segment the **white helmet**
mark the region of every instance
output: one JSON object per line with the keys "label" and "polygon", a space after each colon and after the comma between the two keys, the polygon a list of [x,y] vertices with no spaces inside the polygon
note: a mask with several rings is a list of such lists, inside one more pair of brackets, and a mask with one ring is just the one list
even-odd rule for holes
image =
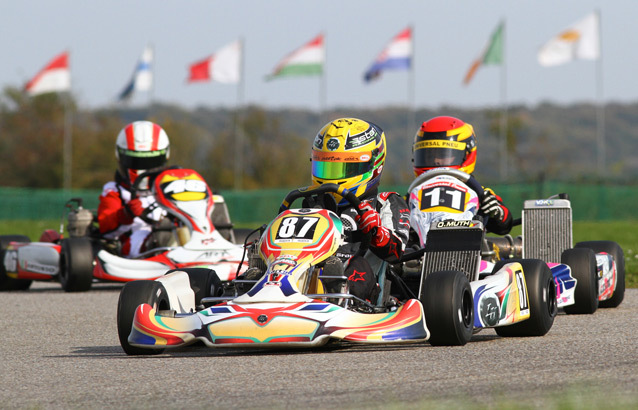
{"label": "white helmet", "polygon": [[160,126],[149,121],[136,121],[126,126],[119,132],[116,142],[116,155],[119,165],[119,169],[121,176],[131,184],[134,183],[136,178],[144,171],[164,166],[169,158],[170,150],[170,146],[168,137],[166,133]]}

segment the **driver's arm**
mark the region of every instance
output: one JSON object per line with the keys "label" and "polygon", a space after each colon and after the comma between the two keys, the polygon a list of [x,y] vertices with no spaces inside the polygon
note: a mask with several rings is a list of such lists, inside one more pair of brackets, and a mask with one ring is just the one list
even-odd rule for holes
{"label": "driver's arm", "polygon": [[382,192],[377,197],[376,212],[379,216],[374,218],[375,222],[370,227],[375,229],[375,234],[372,239],[370,249],[376,256],[390,263],[396,263],[402,256],[409,237],[409,210],[405,199],[396,193],[390,192]]}
{"label": "driver's arm", "polygon": [[133,218],[127,210],[117,189],[114,189],[107,184],[104,188],[102,194],[99,198],[98,213],[97,217],[100,231],[102,234],[110,232],[117,229],[120,225],[126,225],[132,223]]}

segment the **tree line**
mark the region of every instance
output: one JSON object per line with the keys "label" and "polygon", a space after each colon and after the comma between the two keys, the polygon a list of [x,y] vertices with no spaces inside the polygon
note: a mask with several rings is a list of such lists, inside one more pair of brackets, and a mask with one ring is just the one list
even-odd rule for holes
{"label": "tree line", "polygon": [[[444,107],[409,112],[403,107],[389,107],[376,109],[336,108],[323,113],[294,109],[272,110],[256,106],[248,106],[239,111],[201,107],[189,110],[174,105],[158,104],[143,108],[105,108],[90,110],[79,107],[73,97],[57,94],[28,97],[19,89],[7,87],[0,96],[0,172],[3,177],[0,186],[39,188],[61,188],[63,179],[63,142],[65,109],[71,110],[72,120],[72,187],[78,189],[98,189],[113,176],[116,167],[115,140],[120,129],[129,122],[145,119],[158,123],[166,130],[171,142],[170,164],[193,168],[200,172],[214,189],[232,189],[235,185],[237,149],[241,149],[241,188],[246,189],[299,187],[310,184],[310,148],[315,135],[324,123],[341,116],[352,116],[374,122],[385,130],[388,146],[384,183],[390,185],[408,184],[413,177],[411,163],[411,146],[419,123],[436,115],[452,115],[472,124],[476,131],[479,149],[476,175],[488,183],[523,182],[545,180],[574,181],[611,181],[621,183],[633,183],[638,173],[638,104],[607,104],[605,111],[605,142],[607,167],[603,176],[596,173],[596,126],[595,107],[590,104],[563,106],[546,103],[534,107],[514,106],[507,109],[505,176],[501,172],[501,111],[493,108],[471,109]],[[243,147],[239,148],[238,141],[243,141]]]}

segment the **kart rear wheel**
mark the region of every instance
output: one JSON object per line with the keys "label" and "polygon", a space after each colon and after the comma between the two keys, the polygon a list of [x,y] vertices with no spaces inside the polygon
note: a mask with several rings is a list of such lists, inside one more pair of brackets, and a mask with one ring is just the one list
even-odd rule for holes
{"label": "kart rear wheel", "polygon": [[614,308],[620,305],[624,298],[625,288],[625,262],[623,250],[616,242],[610,241],[586,241],[584,242],[580,242],[575,245],[576,248],[588,248],[594,251],[594,253],[599,253],[604,252],[610,254],[613,258],[615,262],[617,271],[617,284],[612,297],[599,303],[599,308]]}
{"label": "kart rear wheel", "polygon": [[470,339],[473,332],[474,312],[472,291],[468,280],[465,274],[459,271],[439,271],[429,274],[425,279],[420,299],[423,306],[427,326],[431,334],[429,340],[430,344],[437,346],[465,345]]}
{"label": "kart rear wheel", "polygon": [[561,263],[568,265],[571,269],[572,275],[577,281],[575,291],[575,304],[563,307],[566,314],[592,314],[598,309],[598,283],[596,259],[595,254],[591,249],[583,248],[566,249],[561,256]]}
{"label": "kart rear wheel", "polygon": [[545,262],[537,259],[510,259],[506,263],[519,262],[522,266],[525,279],[529,302],[530,317],[526,320],[507,326],[496,327],[495,330],[498,335],[505,337],[520,336],[518,337],[535,336],[543,336],[551,329],[557,312],[557,306],[555,282],[551,271]]}
{"label": "kart rear wheel", "polygon": [[24,242],[26,243],[31,242],[29,237],[22,235],[0,235],[0,291],[15,291],[26,290],[30,287],[32,280],[12,278],[7,275],[4,264],[5,251],[10,242]]}
{"label": "kart rear wheel", "polygon": [[91,241],[89,239],[80,237],[66,238],[62,242],[59,279],[63,289],[67,292],[79,292],[88,291],[91,287],[93,276],[93,250]]}
{"label": "kart rear wheel", "polygon": [[146,303],[153,307],[156,310],[170,310],[170,304],[167,293],[164,287],[160,282],[148,280],[137,280],[125,284],[119,296],[117,314],[117,322],[118,336],[122,347],[126,354],[131,355],[154,355],[162,353],[165,349],[149,349],[132,346],[128,342],[128,338],[131,332],[133,324],[135,312],[139,305]]}

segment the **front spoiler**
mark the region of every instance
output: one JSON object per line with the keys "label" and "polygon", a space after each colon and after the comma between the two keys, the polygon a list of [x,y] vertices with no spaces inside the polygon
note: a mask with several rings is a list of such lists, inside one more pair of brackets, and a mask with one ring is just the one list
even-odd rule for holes
{"label": "front spoiler", "polygon": [[230,302],[208,308],[196,313],[171,317],[161,316],[146,303],[137,308],[128,342],[133,346],[159,349],[184,346],[201,340],[208,347],[254,348],[311,347],[324,345],[331,339],[360,343],[379,344],[421,342],[429,338],[421,303],[417,300],[410,300],[394,312],[370,314],[351,311],[330,303],[315,300],[310,302],[290,303],[265,303],[237,304]]}

